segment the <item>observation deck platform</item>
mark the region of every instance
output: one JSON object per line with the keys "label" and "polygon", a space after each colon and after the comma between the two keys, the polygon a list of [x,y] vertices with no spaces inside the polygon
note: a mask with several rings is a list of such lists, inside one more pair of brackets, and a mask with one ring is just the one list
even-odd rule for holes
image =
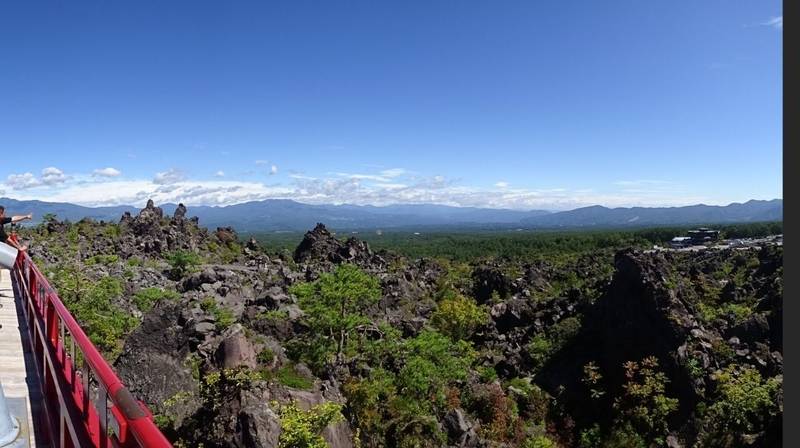
{"label": "observation deck platform", "polygon": [[41,415],[41,407],[43,399],[40,387],[40,381],[37,375],[26,322],[22,308],[22,300],[16,296],[9,270],[0,268],[0,340],[0,381],[10,413],[20,423],[20,432],[16,440],[7,447],[38,447],[47,445],[37,443],[36,423]]}

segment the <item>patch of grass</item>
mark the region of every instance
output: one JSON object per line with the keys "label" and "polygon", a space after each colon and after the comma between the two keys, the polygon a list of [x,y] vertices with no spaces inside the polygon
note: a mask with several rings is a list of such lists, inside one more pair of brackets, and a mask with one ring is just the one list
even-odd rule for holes
{"label": "patch of grass", "polygon": [[494,381],[498,379],[498,375],[494,367],[490,366],[480,366],[475,369],[479,375],[480,380],[485,383],[489,383]]}
{"label": "patch of grass", "polygon": [[178,250],[165,254],[166,260],[172,268],[172,273],[175,277],[180,278],[184,276],[188,272],[192,271],[202,261],[198,254],[191,252]]}
{"label": "patch of grass", "polygon": [[143,312],[146,312],[151,310],[155,303],[163,300],[170,301],[176,301],[181,297],[177,292],[154,287],[138,290],[134,296],[134,302],[139,310]]}
{"label": "patch of grass", "polygon": [[260,364],[269,365],[274,361],[275,357],[275,353],[269,348],[265,348],[259,352],[257,356],[257,360]]}
{"label": "patch of grass", "polygon": [[108,266],[118,262],[119,260],[119,256],[114,254],[109,255],[105,255],[99,254],[100,255],[95,255],[85,260],[84,264],[89,265],[96,265],[98,264]]}
{"label": "patch of grass", "polygon": [[226,329],[236,322],[233,312],[229,309],[221,307],[218,305],[213,297],[207,297],[200,302],[201,309],[211,314],[215,319],[217,329],[221,331]]}
{"label": "patch of grass", "polygon": [[313,380],[297,373],[293,365],[288,365],[282,367],[275,372],[275,379],[281,384],[288,387],[304,390],[311,390],[313,387]]}

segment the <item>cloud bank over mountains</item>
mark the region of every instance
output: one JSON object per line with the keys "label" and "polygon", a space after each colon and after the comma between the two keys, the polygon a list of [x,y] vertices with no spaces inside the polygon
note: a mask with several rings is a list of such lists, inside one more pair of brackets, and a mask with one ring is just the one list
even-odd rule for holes
{"label": "cloud bank over mountains", "polygon": [[9,174],[0,185],[0,194],[20,200],[35,199],[54,202],[66,202],[88,206],[132,205],[141,207],[149,198],[161,203],[183,203],[189,205],[223,206],[264,199],[289,199],[310,204],[388,205],[393,204],[437,204],[454,206],[530,210],[534,209],[563,210],[599,204],[611,207],[630,206],[679,206],[698,203],[723,204],[735,199],[715,200],[688,192],[684,187],[666,180],[621,180],[608,185],[606,189],[573,189],[562,187],[534,188],[520,187],[502,178],[483,186],[439,175],[426,176],[401,168],[379,169],[368,172],[331,172],[315,175],[294,171],[279,175],[278,166],[267,161],[257,161],[256,165],[263,165],[263,180],[249,180],[249,175],[242,176],[245,180],[219,170],[208,173],[205,179],[193,177],[182,170],[174,167],[155,172],[150,178],[124,176],[122,170],[114,167],[97,168],[85,173],[67,173],[56,167],[45,167],[38,176],[30,172]]}

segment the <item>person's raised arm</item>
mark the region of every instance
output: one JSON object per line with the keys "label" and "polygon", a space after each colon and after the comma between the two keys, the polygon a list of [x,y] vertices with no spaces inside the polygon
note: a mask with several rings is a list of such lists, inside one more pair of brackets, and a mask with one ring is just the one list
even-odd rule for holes
{"label": "person's raised arm", "polygon": [[32,219],[32,213],[30,213],[26,215],[18,215],[14,216],[11,218],[11,222],[14,223],[25,220]]}

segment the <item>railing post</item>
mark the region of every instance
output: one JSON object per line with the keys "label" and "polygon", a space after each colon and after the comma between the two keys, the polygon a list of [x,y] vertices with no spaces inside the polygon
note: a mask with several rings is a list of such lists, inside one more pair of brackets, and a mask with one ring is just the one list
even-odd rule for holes
{"label": "railing post", "polygon": [[27,262],[25,264],[28,272],[27,272],[29,280],[28,281],[29,295],[31,299],[35,302],[37,301],[37,295],[38,289],[37,281],[35,273],[35,270],[31,269]]}
{"label": "railing post", "polygon": [[59,338],[58,325],[59,320],[54,306],[50,301],[46,293],[45,295],[46,319],[47,339],[52,343],[54,348],[58,346],[58,336]]}

